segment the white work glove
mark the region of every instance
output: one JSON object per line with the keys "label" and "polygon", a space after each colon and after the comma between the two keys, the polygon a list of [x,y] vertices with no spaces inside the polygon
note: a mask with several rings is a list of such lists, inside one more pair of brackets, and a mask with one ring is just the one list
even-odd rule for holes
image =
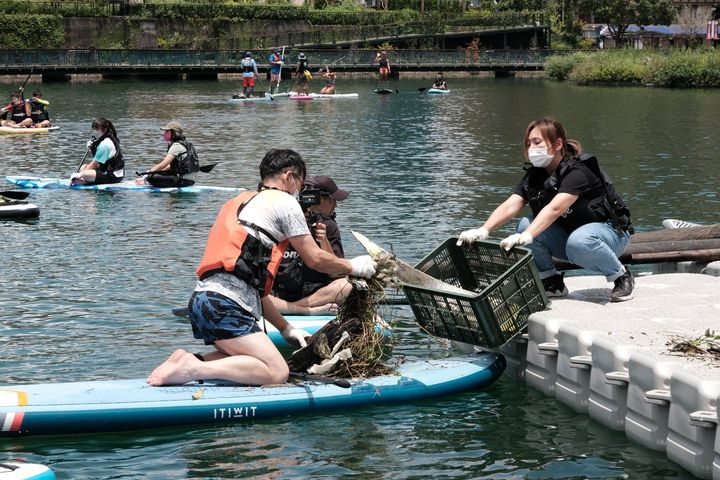
{"label": "white work glove", "polygon": [[70,177],[70,178],[71,183],[73,180],[82,178],[82,173],[80,172],[75,172],[77,173],[73,173]]}
{"label": "white work glove", "polygon": [[93,140],[88,140],[86,144],[86,148],[89,149],[90,149],[90,148],[94,142]]}
{"label": "white work glove", "polygon": [[526,232],[513,234],[508,237],[504,239],[500,242],[500,246],[507,251],[516,246],[522,246],[530,244],[533,242],[533,236]]}
{"label": "white work glove", "polygon": [[489,237],[489,231],[483,227],[478,228],[466,230],[461,233],[456,243],[457,246],[461,246],[462,244],[471,245],[476,241],[485,240]]}
{"label": "white work glove", "polygon": [[293,325],[288,325],[281,333],[283,338],[290,344],[295,346],[299,346],[302,348],[307,346],[306,338],[310,337],[312,335],[307,332],[301,329],[295,328],[291,326]]}
{"label": "white work glove", "polygon": [[349,260],[351,264],[352,268],[350,275],[356,277],[369,279],[375,274],[377,266],[377,262],[368,255],[361,256],[355,257]]}

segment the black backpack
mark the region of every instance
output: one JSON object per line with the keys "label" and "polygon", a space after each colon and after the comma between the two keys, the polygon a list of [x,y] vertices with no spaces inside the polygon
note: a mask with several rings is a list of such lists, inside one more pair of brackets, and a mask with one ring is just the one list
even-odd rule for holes
{"label": "black backpack", "polygon": [[604,204],[603,206],[608,218],[612,224],[614,228],[620,232],[627,232],[632,235],[634,231],[631,220],[630,211],[627,205],[617,192],[610,177],[600,166],[596,157],[588,154],[583,154],[576,158],[576,160],[586,165],[601,181],[605,189]]}
{"label": "black backpack", "polygon": [[177,142],[185,147],[187,151],[185,155],[178,159],[179,173],[180,175],[184,175],[197,172],[199,171],[200,167],[199,159],[193,144],[186,140]]}

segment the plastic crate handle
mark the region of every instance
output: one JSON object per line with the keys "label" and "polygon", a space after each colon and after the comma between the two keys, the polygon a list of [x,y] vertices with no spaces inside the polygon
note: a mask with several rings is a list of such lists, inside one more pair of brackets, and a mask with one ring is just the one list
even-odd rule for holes
{"label": "plastic crate handle", "polygon": [[621,387],[627,387],[629,382],[629,373],[622,371],[616,371],[612,372],[605,373],[605,382],[608,384]]}
{"label": "plastic crate handle", "polygon": [[669,405],[671,398],[671,391],[669,390],[657,389],[645,391],[645,402],[652,404],[663,406]]}
{"label": "plastic crate handle", "polygon": [[592,357],[587,355],[580,355],[574,356],[569,358],[570,367],[580,369],[590,369],[592,365]]}

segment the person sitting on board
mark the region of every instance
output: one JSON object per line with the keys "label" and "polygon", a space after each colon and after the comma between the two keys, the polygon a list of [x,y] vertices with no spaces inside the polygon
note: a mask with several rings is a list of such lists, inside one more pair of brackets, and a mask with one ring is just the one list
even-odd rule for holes
{"label": "person sitting on board", "polygon": [[151,185],[158,188],[174,188],[190,186],[195,183],[194,179],[186,178],[186,175],[192,175],[199,170],[199,160],[193,144],[185,139],[182,125],[175,120],[160,128],[163,132],[163,139],[168,145],[167,153],[163,159],[149,169],[147,173],[134,181],[139,185]]}
{"label": "person sitting on board", "polygon": [[7,106],[0,109],[0,126],[18,128],[23,128],[32,127],[33,123],[31,117],[27,114],[22,88],[19,91],[10,93],[10,102]]}
{"label": "person sitting on board", "polygon": [[[278,310],[284,313],[310,315],[337,311],[337,306],[343,304],[353,287],[345,276],[336,278],[306,266],[293,248],[288,248],[285,253],[278,272],[271,299]],[[335,217],[336,203],[349,197],[349,192],[339,188],[330,176],[309,176],[305,182],[305,188],[300,203],[305,213],[310,230],[319,246],[323,249],[339,258],[345,258],[340,232]]]}
{"label": "person sitting on board", "polygon": [[433,84],[431,88],[436,89],[443,90],[447,90],[447,86],[443,73],[439,72],[441,73],[438,73],[434,83]]}
{"label": "person sitting on board", "polygon": [[548,297],[562,297],[568,294],[562,274],[557,273],[552,257],[568,261],[583,268],[603,274],[608,282],[615,282],[609,299],[614,302],[629,300],[634,296],[634,281],[631,273],[618,259],[630,242],[630,236],[633,232],[629,210],[593,156],[585,155],[579,142],[567,138],[566,128],[559,122],[550,118],[543,118],[530,123],[525,132],[524,147],[525,157],[530,163],[523,178],[509,197],[493,211],[487,221],[479,228],[464,231],[459,235],[458,245],[487,239],[490,233],[505,224],[529,204],[533,215],[520,219],[516,232],[500,242],[501,247],[508,251],[515,246],[526,246],[533,254],[533,258]]}
{"label": "person sitting on board", "polygon": [[281,49],[277,48],[273,50],[268,59],[270,66],[269,70],[270,72],[270,94],[276,93],[281,79],[281,71],[284,60]]}
{"label": "person sitting on board", "polygon": [[380,51],[376,56],[374,62],[379,63],[379,77],[380,81],[388,81],[391,72],[389,60],[386,51]]}
{"label": "person sitting on board", "polygon": [[287,381],[289,373],[286,361],[259,324],[263,317],[278,329],[286,341],[304,347],[308,333],[289,324],[268,297],[284,250],[291,244],[306,264],[324,273],[371,278],[377,267],[376,262],[366,255],[347,260],[339,258],[317,246],[309,231],[307,223],[298,201],[306,173],[306,163],[296,151],[285,149],[270,149],[259,164],[261,181],[256,192],[246,191],[225,203],[211,228],[203,257],[196,272],[199,278],[188,305],[194,337],[214,346],[215,351],[200,356],[179,349],[147,376],[147,383],[154,386],[183,384],[193,380],[219,379],[246,385],[280,384]]}
{"label": "person sitting on board", "polygon": [[336,86],[336,74],[332,66],[327,66],[321,76],[325,81],[325,86],[320,90],[319,94],[335,94]]}
{"label": "person sitting on board", "polygon": [[35,90],[33,93],[32,98],[26,100],[25,104],[26,110],[26,115],[30,116],[34,127],[39,128],[47,128],[51,127],[51,123],[49,119],[49,115],[46,107],[49,105],[49,101],[43,99],[41,90]]}
{"label": "person sitting on board", "polygon": [[93,155],[93,159],[88,163],[80,167],[79,171],[71,176],[71,185],[102,184],[120,183],[124,177],[124,161],[115,127],[110,121],[99,116],[92,122],[93,140],[89,140],[87,144],[88,151]]}
{"label": "person sitting on board", "polygon": [[252,52],[247,51],[244,58],[241,61],[241,66],[243,70],[243,98],[252,98],[254,92],[255,80],[258,75],[257,63],[252,57]]}
{"label": "person sitting on board", "polygon": [[298,88],[298,95],[302,92],[305,96],[309,94],[309,76],[311,79],[311,75],[309,71],[309,63],[304,53],[300,53],[298,57],[298,63],[296,67],[295,76],[296,81]]}

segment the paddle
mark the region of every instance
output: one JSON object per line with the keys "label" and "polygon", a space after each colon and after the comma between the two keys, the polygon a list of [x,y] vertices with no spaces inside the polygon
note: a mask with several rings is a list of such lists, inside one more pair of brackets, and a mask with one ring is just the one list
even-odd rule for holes
{"label": "paddle", "polygon": [[313,381],[322,383],[335,385],[342,388],[351,388],[351,383],[346,379],[336,378],[317,375],[310,374],[302,372],[290,372],[289,376],[294,378],[298,378],[303,381]]}
{"label": "paddle", "polygon": [[32,67],[30,72],[23,83],[19,88],[18,91],[23,90],[33,72],[34,68],[35,67]]}
{"label": "paddle", "polygon": [[30,194],[29,192],[15,191],[0,191],[0,196],[2,196],[9,199],[18,200],[23,200],[27,198]]}
{"label": "paddle", "polygon": [[[204,173],[208,173],[213,170],[213,168],[220,162],[216,162],[211,164],[205,165],[199,167],[199,171]],[[163,171],[153,171],[139,172],[136,171],[137,176],[141,176],[146,175],[154,173],[163,173]]]}
{"label": "paddle", "polygon": [[79,172],[86,159],[88,154],[90,151],[90,147],[88,147],[84,155],[75,172],[75,173]]}
{"label": "paddle", "polygon": [[423,87],[416,89],[420,92],[425,92],[423,91],[430,89],[427,87]]}

